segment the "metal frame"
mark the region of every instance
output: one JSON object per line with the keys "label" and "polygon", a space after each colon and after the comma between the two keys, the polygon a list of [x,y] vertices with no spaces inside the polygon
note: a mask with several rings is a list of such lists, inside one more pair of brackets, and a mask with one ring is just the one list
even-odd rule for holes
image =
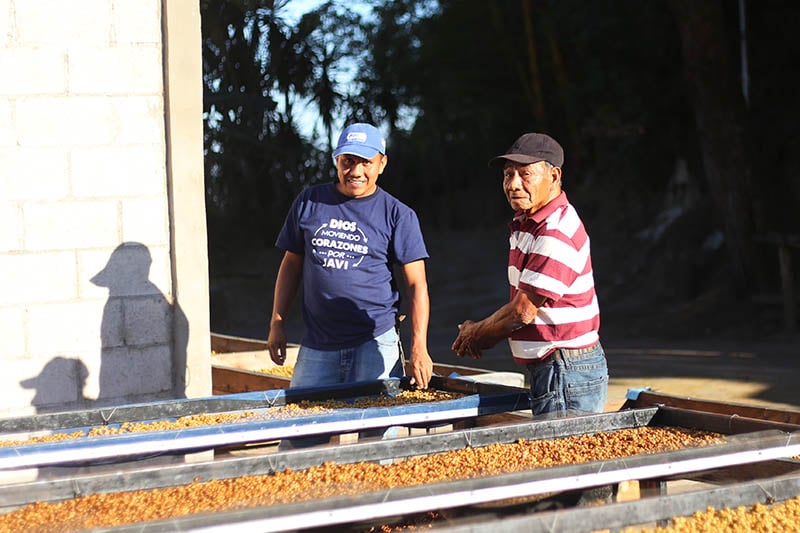
{"label": "metal frame", "polygon": [[[196,463],[163,465],[152,461],[126,461],[87,467],[55,466],[39,471],[52,478],[0,486],[0,507],[11,508],[36,501],[55,501],[89,494],[174,486],[195,481],[274,473],[288,468],[297,470],[329,462],[346,463],[389,460],[524,439],[539,440],[643,426],[675,426],[730,434],[724,444],[579,464],[566,465],[473,479],[435,483],[319,500],[221,513],[193,515],[181,518],[112,528],[107,531],[228,531],[232,526],[242,531],[281,531],[314,528],[335,528],[353,524],[374,523],[432,510],[470,510],[469,523],[455,521],[437,525],[436,530],[459,532],[494,530],[499,532],[546,531],[586,531],[586,524],[601,524],[605,528],[623,527],[685,515],[708,506],[725,507],[787,499],[800,493],[800,461],[785,459],[800,455],[800,426],[794,416],[766,413],[766,419],[744,416],[737,406],[714,405],[705,411],[705,402],[637,392],[621,411],[601,414],[580,414],[404,438],[257,455],[236,456]],[[662,494],[636,501],[593,507],[502,516],[506,500],[567,493],[634,480],[664,488],[667,480],[716,478],[737,484],[668,497]],[[384,413],[374,416],[389,426],[405,420],[395,408],[383,408]],[[524,393],[520,390],[500,386],[499,397]],[[232,433],[220,439],[230,446]],[[463,382],[457,386],[473,387],[481,384]],[[476,397],[485,400],[493,394]],[[494,514],[484,506],[495,507]]]}
{"label": "metal frame", "polygon": [[[729,437],[728,442],[719,445],[603,461],[530,470],[503,475],[365,493],[355,497],[345,497],[252,509],[237,512],[195,516],[160,522],[135,524],[136,531],[189,530],[236,525],[266,531],[297,529],[297,524],[313,527],[373,520],[424,511],[496,502],[511,498],[540,495],[614,484],[633,479],[649,480],[691,476],[703,472],[732,466],[767,462],[800,454],[800,433],[769,430]],[[123,471],[116,465],[109,471],[0,487],[0,506],[11,507],[35,501],[51,501],[95,493],[162,487],[211,479],[270,473],[288,468],[300,469],[330,461],[341,463],[382,460],[525,439],[549,439],[571,435],[674,422],[678,419],[699,421],[693,412],[664,411],[660,408],[645,408],[620,412],[545,420],[406,438],[188,464],[139,468],[131,464]],[[797,469],[798,462],[785,462],[787,473]]]}
{"label": "metal frame", "polygon": [[[367,429],[412,425],[428,425],[491,414],[517,411],[530,408],[529,391],[523,389],[451,379],[440,378],[440,386],[470,394],[459,399],[387,407],[335,409],[331,412],[317,415],[275,419],[252,417],[231,423],[174,430],[130,433],[6,447],[0,448],[0,470],[75,464],[83,462],[123,460],[154,455],[188,453],[221,447],[324,434],[351,433]],[[403,381],[397,379],[339,386],[280,390],[241,394],[197,400],[162,402],[132,406],[116,414],[118,419],[125,420],[132,415],[143,417],[191,412],[215,412],[224,407],[237,406],[237,411],[248,410],[268,416],[271,408],[302,400],[348,399],[381,394],[397,394]],[[59,431],[70,433],[83,428],[59,429]]]}
{"label": "metal frame", "polygon": [[[509,499],[583,489],[617,483],[632,479],[647,479],[693,473],[713,468],[761,461],[800,454],[800,434],[788,435],[779,431],[757,436],[734,437],[727,444],[656,454],[648,454],[619,459],[530,470],[495,476],[362,493],[357,496],[338,497],[300,503],[263,507],[231,512],[194,515],[176,519],[125,526],[112,530],[149,532],[162,531],[186,531],[221,532],[232,527],[244,531],[286,531],[376,521],[383,519],[434,510],[450,509],[499,502]],[[639,503],[638,521],[645,514],[651,516],[658,508],[658,504]],[[658,517],[664,518],[676,515],[674,507],[666,511],[660,509]],[[548,517],[539,518],[541,524],[547,523]]]}
{"label": "metal frame", "polygon": [[[42,414],[30,416],[0,419],[0,437],[6,438],[10,435],[21,433],[63,431],[125,422],[159,420],[204,413],[217,413],[280,406],[302,400],[350,399],[363,396],[394,395],[403,390],[412,388],[408,378],[369,381],[343,385],[270,390],[221,395],[192,399],[176,399],[90,409]],[[493,384],[477,383],[463,379],[434,376],[429,385],[435,390],[468,394],[488,394],[504,392],[528,392],[524,389]]]}
{"label": "metal frame", "polygon": [[704,511],[709,507],[720,509],[782,502],[800,494],[800,475],[784,478],[753,481],[705,490],[593,507],[586,507],[526,514],[521,516],[505,517],[492,516],[479,520],[470,517],[469,522],[456,521],[436,527],[436,532],[457,533],[483,533],[489,526],[494,533],[536,533],[540,532],[581,533],[587,531],[587,524],[602,524],[602,528],[612,530],[668,520],[680,516],[689,516],[698,511]]}

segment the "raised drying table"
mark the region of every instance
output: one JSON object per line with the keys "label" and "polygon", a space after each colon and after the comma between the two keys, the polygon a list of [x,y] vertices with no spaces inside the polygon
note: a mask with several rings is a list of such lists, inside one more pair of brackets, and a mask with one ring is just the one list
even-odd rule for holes
{"label": "raised drying table", "polygon": [[159,422],[202,413],[249,413],[253,415],[230,423],[167,430],[127,433],[0,447],[0,470],[4,470],[101,461],[121,461],[154,455],[190,453],[210,449],[315,435],[348,433],[393,426],[422,426],[529,409],[530,403],[528,390],[456,379],[436,377],[431,383],[435,390],[462,393],[462,397],[450,400],[383,407],[327,409],[319,414],[271,417],[276,408],[301,401],[352,400],[357,398],[395,395],[409,386],[407,379],[392,379],[357,383],[343,386],[285,389],[185,400],[173,400],[77,412],[59,413],[5,420],[0,423],[0,439],[5,440],[38,434],[86,432],[94,426],[117,427],[126,422]]}
{"label": "raised drying table", "polygon": [[436,510],[479,509],[486,504],[497,504],[493,516],[471,517],[471,526],[455,522],[448,526],[463,531],[490,526],[498,531],[539,531],[558,523],[558,531],[582,531],[587,522],[602,528],[626,522],[625,512],[639,522],[662,519],[666,508],[676,515],[678,509],[722,503],[738,504],[757,491],[747,481],[712,491],[702,491],[680,504],[674,497],[662,496],[657,505],[653,499],[581,509],[567,509],[553,513],[536,513],[519,516],[503,512],[503,500],[587,489],[633,480],[689,479],[710,471],[770,463],[783,465],[780,475],[774,473],[760,485],[779,499],[798,493],[797,462],[786,459],[800,454],[799,425],[658,404],[626,408],[618,412],[530,421],[390,440],[252,456],[236,456],[218,460],[161,467],[139,467],[134,463],[117,464],[112,471],[0,487],[0,506],[12,507],[35,501],[51,501],[100,492],[155,488],[216,479],[303,469],[328,462],[347,463],[396,459],[498,443],[510,443],[520,439],[537,440],[647,426],[666,426],[701,429],[730,435],[725,443],[705,447],[537,469],[500,475],[362,493],[354,497],[341,497],[161,521],[114,528],[113,531],[221,531],[235,526],[243,530],[283,531],[317,527],[344,528],[355,524],[378,523],[406,515]]}

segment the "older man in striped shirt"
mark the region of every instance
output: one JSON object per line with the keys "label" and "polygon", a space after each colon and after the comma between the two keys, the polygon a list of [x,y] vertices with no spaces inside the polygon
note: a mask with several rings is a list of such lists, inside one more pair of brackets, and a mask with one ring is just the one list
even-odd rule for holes
{"label": "older man in striped shirt", "polygon": [[552,137],[541,133],[527,133],[516,140],[506,153],[493,159],[490,164],[503,163],[503,189],[515,215],[510,225],[508,274],[511,301],[480,322],[466,321],[459,325],[459,333],[451,348],[461,357],[481,358],[481,350],[491,347],[508,337],[514,361],[529,368],[533,414],[579,412],[602,412],[605,407],[608,379],[605,355],[599,340],[599,310],[593,279],[589,238],[582,222],[561,188],[563,149]]}

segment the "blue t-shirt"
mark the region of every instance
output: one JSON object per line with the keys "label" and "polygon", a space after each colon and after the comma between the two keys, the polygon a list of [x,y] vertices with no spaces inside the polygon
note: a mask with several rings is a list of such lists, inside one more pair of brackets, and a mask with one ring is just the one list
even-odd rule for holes
{"label": "blue t-shirt", "polygon": [[374,194],[361,198],[351,198],[340,193],[332,182],[306,188],[295,199],[276,242],[276,247],[303,255],[303,315],[305,331],[301,344],[317,350],[333,350],[357,346],[384,333],[394,326],[400,297],[392,269],[393,264],[402,265],[428,257],[417,216],[413,210],[379,187]]}

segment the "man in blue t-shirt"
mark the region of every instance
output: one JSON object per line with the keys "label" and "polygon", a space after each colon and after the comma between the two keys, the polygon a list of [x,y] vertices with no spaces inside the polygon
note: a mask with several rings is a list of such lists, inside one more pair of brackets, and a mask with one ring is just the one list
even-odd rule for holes
{"label": "man in blue t-shirt", "polygon": [[302,310],[305,329],[291,382],[291,387],[327,385],[402,376],[404,372],[396,324],[400,295],[393,274],[393,265],[400,265],[405,283],[411,329],[410,367],[412,383],[426,389],[432,374],[432,361],[427,348],[429,305],[425,260],[428,256],[415,211],[378,187],[377,181],[387,165],[385,142],[380,132],[372,124],[356,123],[347,127],[340,136],[333,154],[338,178],[336,182],[308,187],[295,199],[275,244],[285,252],[276,280],[268,344],[271,359],[280,366],[285,362],[287,340],[284,328],[284,319],[302,281],[304,289]]}

